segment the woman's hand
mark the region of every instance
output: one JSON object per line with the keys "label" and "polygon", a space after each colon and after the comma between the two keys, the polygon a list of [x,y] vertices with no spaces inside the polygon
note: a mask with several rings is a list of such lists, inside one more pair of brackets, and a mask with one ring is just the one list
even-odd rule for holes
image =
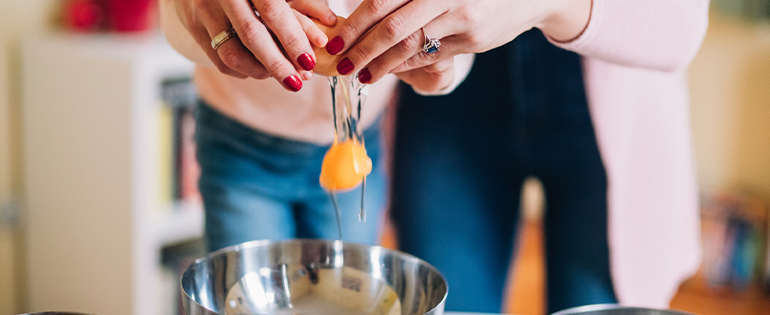
{"label": "woman's hand", "polygon": [[[301,78],[310,79],[315,63],[315,57],[311,43],[318,46],[325,46],[327,37],[302,13],[316,17],[326,23],[335,24],[336,17],[324,1],[310,0],[292,0],[291,6],[284,0],[163,0],[171,1],[182,24],[211,61],[222,73],[241,78],[251,77],[258,79],[264,79],[272,76],[288,90],[299,91],[302,86]],[[229,29],[234,29],[238,35],[225,41],[216,50],[211,47],[212,38]]]}
{"label": "woman's hand", "polygon": [[[338,29],[326,46],[327,51],[332,54],[347,51],[338,68],[346,69],[348,73],[362,69],[369,73],[371,82],[375,82],[390,72],[401,72],[422,67],[458,54],[483,52],[507,43],[523,32],[534,27],[540,28],[545,34],[558,41],[568,41],[578,36],[588,23],[592,0],[381,0],[365,0]],[[422,52],[424,40],[423,26],[428,35],[441,41],[440,51],[432,54]],[[354,45],[349,45],[371,28],[371,32]]]}
{"label": "woman's hand", "polygon": [[[394,74],[404,82],[410,85],[415,89],[422,92],[433,93],[438,92],[448,87],[454,81],[454,56],[427,66],[396,73]],[[359,79],[361,79],[361,74],[359,74]]]}

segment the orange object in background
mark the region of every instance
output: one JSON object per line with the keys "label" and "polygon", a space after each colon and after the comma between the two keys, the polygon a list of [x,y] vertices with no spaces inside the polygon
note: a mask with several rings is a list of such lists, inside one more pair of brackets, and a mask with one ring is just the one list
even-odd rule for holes
{"label": "orange object in background", "polygon": [[372,170],[372,161],[368,156],[365,148],[362,144],[355,140],[346,141],[341,143],[335,139],[334,143],[326,154],[323,161],[321,173],[319,180],[322,187],[329,191],[348,190],[358,186]]}

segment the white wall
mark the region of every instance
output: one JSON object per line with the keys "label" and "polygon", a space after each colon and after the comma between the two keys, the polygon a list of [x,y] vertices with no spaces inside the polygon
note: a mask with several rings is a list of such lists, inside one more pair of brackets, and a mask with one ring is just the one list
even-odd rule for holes
{"label": "white wall", "polygon": [[[11,127],[9,102],[9,80],[5,50],[0,49],[0,216],[2,216],[3,207],[10,200],[11,190],[11,152],[10,133]],[[8,222],[4,223],[2,217],[0,217],[0,314],[12,314],[16,306],[16,293],[14,289],[16,282],[13,276],[14,256],[14,234]]]}
{"label": "white wall", "polygon": [[[19,158],[19,129],[18,68],[18,57],[17,52],[19,38],[29,32],[35,32],[47,27],[59,0],[0,0],[0,212],[3,206],[19,198],[21,184]],[[20,232],[0,219],[0,315],[15,314],[20,311],[23,300],[23,284],[19,282],[22,270],[19,249]]]}
{"label": "white wall", "polygon": [[770,199],[770,22],[750,23],[733,18],[712,14],[709,30],[702,48],[690,68],[690,81],[692,100],[692,119],[699,178],[702,187],[709,189],[745,189]]}

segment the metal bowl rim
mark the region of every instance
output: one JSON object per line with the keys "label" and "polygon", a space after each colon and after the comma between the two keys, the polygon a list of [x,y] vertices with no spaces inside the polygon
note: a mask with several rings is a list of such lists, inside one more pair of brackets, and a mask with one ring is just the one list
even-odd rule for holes
{"label": "metal bowl rim", "polygon": [[228,253],[241,251],[245,249],[284,243],[309,242],[326,243],[330,242],[332,243],[341,242],[349,244],[371,248],[378,248],[384,252],[388,252],[397,254],[401,257],[415,260],[419,263],[424,265],[431,270],[440,276],[446,286],[446,290],[440,302],[435,306],[429,310],[426,314],[432,313],[438,307],[445,304],[449,290],[449,286],[444,276],[439,270],[429,263],[413,255],[400,251],[383,247],[378,245],[371,245],[353,242],[323,239],[318,239],[296,238],[297,239],[277,240],[258,240],[250,241],[222,248],[207,254],[197,259],[184,271],[179,279],[179,285],[182,292],[186,298],[201,307],[214,313],[214,311],[202,305],[189,296],[182,283],[182,281],[192,267],[206,260]]}
{"label": "metal bowl rim", "polygon": [[562,310],[550,315],[568,315],[575,314],[579,315],[581,313],[593,311],[610,310],[614,309],[633,310],[639,310],[664,311],[671,312],[675,314],[686,315],[694,315],[694,314],[678,310],[662,309],[656,309],[641,307],[628,307],[622,306],[618,304],[592,304],[594,305],[589,305],[574,307]]}

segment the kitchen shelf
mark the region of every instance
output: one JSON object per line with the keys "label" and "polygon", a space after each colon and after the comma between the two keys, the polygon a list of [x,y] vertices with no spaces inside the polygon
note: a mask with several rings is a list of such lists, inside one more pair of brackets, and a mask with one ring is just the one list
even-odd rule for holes
{"label": "kitchen shelf", "polygon": [[203,211],[201,203],[180,201],[167,207],[168,209],[161,213],[157,214],[154,219],[156,239],[159,246],[164,246],[176,244],[188,240],[201,237],[203,226]]}
{"label": "kitchen shelf", "polygon": [[136,315],[167,315],[168,305],[177,301],[166,301],[160,289],[163,278],[160,254],[163,247],[201,237],[203,227],[203,213],[198,204],[161,202],[161,174],[164,170],[161,160],[161,82],[170,79],[191,77],[193,65],[173,50],[158,32],[135,35],[50,33],[28,36],[22,44],[22,103],[25,227],[27,303],[30,310],[64,310],[95,314]]}

